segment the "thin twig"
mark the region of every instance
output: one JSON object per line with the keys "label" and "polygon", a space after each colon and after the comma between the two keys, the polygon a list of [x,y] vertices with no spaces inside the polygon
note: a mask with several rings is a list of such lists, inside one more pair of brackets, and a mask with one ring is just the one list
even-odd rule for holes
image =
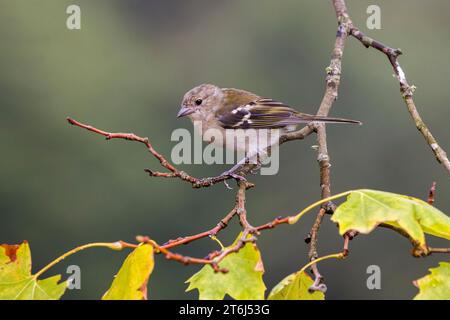
{"label": "thin twig", "polygon": [[[260,231],[270,229],[281,224],[289,224],[289,217],[281,218],[279,217],[270,222],[254,228],[247,220],[245,205],[245,195],[247,188],[246,182],[241,181],[238,183],[239,187],[236,195],[235,206],[213,229],[194,235],[186,237],[181,237],[177,239],[168,241],[163,245],[159,245],[148,237],[144,236],[138,236],[137,239],[139,242],[152,243],[157,251],[157,253],[162,253],[169,259],[185,264],[200,264],[209,265],[217,272],[227,273],[227,269],[219,267],[219,263],[229,254],[236,253],[245,246],[246,243],[251,242],[253,243],[257,241],[256,235],[260,235]],[[204,258],[195,258],[171,252],[168,249],[197,240],[202,238],[215,236],[220,231],[226,227],[231,219],[238,214],[243,229],[242,234],[233,246],[214,251],[210,253]]]}
{"label": "thin twig", "polygon": [[450,253],[450,248],[438,248],[428,247],[430,253]]}
{"label": "thin twig", "polygon": [[[150,176],[170,178],[178,178],[191,184],[195,188],[208,187],[218,183],[233,178],[229,176],[222,176],[204,178],[200,179],[189,175],[183,171],[179,170],[174,166],[161,154],[155,150],[147,137],[141,137],[131,133],[113,133],[104,131],[77,121],[71,118],[67,118],[67,121],[71,124],[106,137],[107,140],[116,139],[121,139],[139,142],[145,145],[150,153],[158,160],[163,167],[169,170],[169,172],[158,172],[148,169],[144,169]],[[253,186],[250,182],[245,185],[249,188]]]}
{"label": "thin twig", "polygon": [[234,207],[215,227],[210,230],[194,235],[190,236],[182,237],[172,240],[170,240],[162,245],[161,247],[168,249],[184,244],[187,244],[191,242],[202,238],[209,237],[213,237],[217,235],[220,231],[227,227],[229,221],[233,218],[236,213],[236,209]]}
{"label": "thin twig", "polygon": [[194,264],[210,265],[215,272],[227,273],[229,271],[225,268],[219,268],[218,263],[210,259],[195,258],[171,252],[166,248],[157,244],[155,241],[146,236],[137,236],[136,239],[138,242],[151,244],[155,249],[155,253],[163,253],[167,260],[172,260],[176,261],[185,265]]}
{"label": "thin twig", "polygon": [[[259,230],[263,230],[272,228],[279,224],[288,223],[289,218],[278,218],[273,221],[259,227],[255,228],[251,226],[246,217],[245,200],[245,191],[254,185],[246,181],[238,181],[239,189],[236,196],[236,203],[234,208],[212,229],[192,236],[184,237],[169,241],[161,246],[146,236],[137,236],[138,242],[152,243],[158,253],[164,254],[166,258],[177,261],[184,264],[208,264],[217,272],[227,272],[228,270],[219,267],[218,263],[231,253],[238,252],[248,242],[255,242],[257,237],[253,236],[259,234]],[[156,172],[149,169],[144,170],[152,176],[170,178],[179,178],[184,181],[190,182],[194,188],[207,187],[220,182],[230,179],[232,177],[226,176],[222,176],[200,179],[191,176],[176,168],[161,154],[156,151],[151,144],[148,138],[141,137],[131,133],[113,133],[104,131],[89,125],[84,124],[73,119],[67,118],[68,123],[106,137],[107,140],[114,139],[121,139],[139,142],[145,145],[150,153],[159,160],[161,166],[169,170],[169,172]],[[243,229],[242,235],[234,246],[210,253],[205,259],[191,257],[171,252],[168,249],[200,239],[209,236],[214,236],[220,231],[227,226],[228,222],[237,214],[238,215]]]}
{"label": "thin twig", "polygon": [[[324,215],[325,215],[326,210],[321,207],[309,234],[309,239],[310,249],[308,255],[310,261],[314,261],[318,256],[317,246],[318,244],[318,232]],[[318,284],[321,284],[320,291],[325,292],[326,290],[326,286],[323,282],[323,278],[318,269],[317,264],[311,264],[311,271],[313,272],[315,279],[314,284],[315,282],[314,288],[319,288]]]}
{"label": "thin twig", "polygon": [[321,257],[316,257],[309,262],[308,264],[303,267],[300,271],[301,272],[305,271],[310,266],[315,278],[313,284],[307,289],[311,292],[318,291],[325,293],[327,289],[322,276],[316,276],[314,269],[315,266],[318,273],[317,267],[317,263],[323,260],[333,258],[340,259],[344,259],[348,256],[349,252],[349,243],[352,238],[352,233],[350,232],[345,234],[344,235],[344,241],[343,248],[342,252]]}
{"label": "thin twig", "polygon": [[[390,47],[366,35],[362,32],[348,19],[348,22],[350,26],[350,35],[357,39],[367,48],[371,47],[385,54],[389,61],[393,69],[400,86],[400,91],[409,112],[414,122],[416,127],[422,135],[434,154],[438,162],[442,164],[448,173],[450,173],[450,161],[444,149],[439,144],[427,126],[422,119],[416,107],[413,97],[415,86],[409,84],[407,80],[406,75],[398,61],[398,57],[402,54],[401,50]],[[339,2],[344,2],[343,0],[339,0]]]}
{"label": "thin twig", "polygon": [[[327,149],[326,129],[324,125],[318,125],[317,130],[317,138],[319,147],[318,150],[318,160],[320,171],[320,175],[321,197],[322,199],[330,197],[331,193],[330,186],[330,166],[331,168],[330,160]],[[318,257],[317,244],[318,246],[318,234],[323,218],[327,211],[325,204],[324,204],[317,215],[314,223],[309,233],[310,250],[308,255],[311,262]],[[315,283],[321,284],[321,286],[314,286],[326,292],[326,285],[322,281],[322,277],[318,269],[317,264],[312,264],[311,269],[315,277]]]}
{"label": "thin twig", "polygon": [[246,187],[244,182],[238,182],[239,188],[236,197],[236,212],[239,217],[243,230],[240,238],[236,242],[233,246],[224,249],[220,251],[217,251],[209,255],[209,258],[218,263],[222,261],[225,257],[232,253],[235,253],[245,246],[246,243],[250,242],[255,243],[257,239],[255,235],[259,235],[259,231],[248,223],[246,215],[245,200]]}
{"label": "thin twig", "polygon": [[[338,27],[330,64],[327,68],[326,86],[323,98],[317,114],[325,116],[329,114],[334,102],[338,96],[338,91],[340,83],[342,66],[342,59],[345,46],[345,42],[349,32],[349,26],[343,18],[347,11],[344,2],[337,1],[333,1],[334,6],[338,22]],[[321,197],[324,199],[331,196],[330,169],[331,165],[327,147],[326,125],[320,124],[312,126],[317,133],[318,151],[318,155],[317,159],[319,164],[320,174]],[[332,207],[331,205],[325,206],[320,209],[315,221],[309,233],[307,241],[310,245],[309,256],[310,261],[314,261],[318,256],[317,246],[318,242],[318,232],[324,216]],[[316,264],[311,264],[311,269],[315,277],[314,285],[309,289],[314,290],[326,291],[326,286]]]}

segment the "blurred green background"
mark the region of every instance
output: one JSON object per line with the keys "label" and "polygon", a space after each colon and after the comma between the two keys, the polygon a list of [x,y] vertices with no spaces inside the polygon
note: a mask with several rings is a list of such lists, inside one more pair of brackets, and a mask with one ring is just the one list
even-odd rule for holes
{"label": "blurred green background", "polygon": [[[34,271],[69,249],[87,242],[124,240],[133,241],[135,235],[145,234],[160,242],[179,236],[200,232],[213,226],[233,205],[234,192],[221,185],[196,191],[187,184],[168,179],[151,179],[143,172],[143,168],[161,169],[141,145],[120,141],[105,142],[101,137],[69,126],[64,119],[69,116],[107,130],[129,132],[149,137],[159,151],[168,156],[175,143],[170,141],[171,132],[178,127],[192,128],[188,120],[175,118],[183,94],[191,87],[206,82],[221,86],[242,88],[289,103],[305,112],[314,113],[323,95],[325,70],[328,65],[336,28],[336,20],[330,1],[264,0],[226,1],[62,0],[29,1],[21,0],[0,0],[0,214],[0,242],[17,243],[25,239],[31,243]],[[328,125],[329,148],[332,164],[332,189],[334,193],[356,188],[375,188],[425,198],[432,181],[438,184],[436,207],[450,213],[449,177],[435,159],[410,119],[389,65],[382,55],[350,38],[345,51],[339,99],[332,110],[332,115],[362,120],[363,127]],[[447,88],[450,65],[448,61],[450,24],[448,17],[450,1],[361,1],[347,1],[354,22],[371,35],[403,50],[405,54],[400,60],[412,84],[417,86],[416,101],[421,114],[444,148],[450,149],[448,129],[450,92]],[[405,239],[389,230],[377,230],[368,236],[359,236],[351,244],[350,257],[344,261],[326,261],[319,265],[329,289],[328,299],[410,299],[417,291],[412,282],[449,257],[436,255],[423,259],[410,257],[410,245]],[[281,171],[275,176],[252,176],[257,187],[248,192],[248,216],[253,225],[264,223],[279,215],[293,214],[318,198],[320,192],[314,135],[304,141],[292,142],[281,147]],[[282,226],[262,234],[258,242],[263,255],[266,270],[265,281],[269,290],[284,277],[306,263],[308,247],[303,241],[314,219],[313,213],[296,226]],[[82,289],[67,291],[65,299],[98,299],[107,289],[127,253],[96,248],[72,256],[47,273],[65,272],[68,265],[78,264],[82,272]],[[183,266],[159,256],[149,286],[149,298],[154,299],[197,298],[197,292],[185,293],[185,281],[199,266]],[[327,216],[320,231],[319,254],[327,254],[341,250],[341,238]],[[82,30],[72,32],[66,28],[66,7],[71,4],[80,5],[82,13]],[[217,245],[206,239],[178,249],[182,253],[202,257]],[[368,4],[378,4],[381,8],[382,30],[366,30]],[[382,273],[381,290],[368,290],[366,268],[371,264],[379,265]],[[210,176],[224,171],[223,166],[185,165],[181,168],[196,176]],[[219,238],[226,242],[232,241],[240,228],[234,222]],[[449,246],[447,241],[429,239],[433,246]]]}

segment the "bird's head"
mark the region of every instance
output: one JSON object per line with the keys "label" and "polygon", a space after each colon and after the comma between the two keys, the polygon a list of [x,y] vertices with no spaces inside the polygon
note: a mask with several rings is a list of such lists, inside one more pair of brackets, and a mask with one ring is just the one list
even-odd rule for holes
{"label": "bird's head", "polygon": [[202,84],[190,90],[184,95],[179,112],[178,111],[177,117],[181,117],[188,116],[192,120],[205,120],[209,115],[213,115],[218,107],[219,108],[223,98],[223,94],[222,90],[218,87],[214,85],[210,84]]}

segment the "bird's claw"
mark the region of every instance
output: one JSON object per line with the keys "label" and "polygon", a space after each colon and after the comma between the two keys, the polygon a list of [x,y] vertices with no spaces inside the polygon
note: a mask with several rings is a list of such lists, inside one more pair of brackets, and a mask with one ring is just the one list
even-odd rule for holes
{"label": "bird's claw", "polygon": [[224,183],[227,189],[232,190],[232,186],[231,188],[226,180],[224,180]]}
{"label": "bird's claw", "polygon": [[[241,182],[247,182],[247,180],[245,177],[235,173],[232,169],[221,174],[221,176],[225,177],[229,177]],[[224,180],[224,183],[227,188],[231,190],[233,189],[229,186],[229,185],[227,181],[228,180]]]}
{"label": "bird's claw", "polygon": [[262,166],[261,162],[258,161],[256,165],[253,169],[251,169],[250,173],[253,174],[257,174],[259,170],[260,170]]}

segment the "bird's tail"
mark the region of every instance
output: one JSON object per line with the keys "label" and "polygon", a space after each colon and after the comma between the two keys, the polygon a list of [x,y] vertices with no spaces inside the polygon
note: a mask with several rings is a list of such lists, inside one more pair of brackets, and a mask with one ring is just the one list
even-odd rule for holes
{"label": "bird's tail", "polygon": [[353,124],[357,124],[361,125],[363,123],[362,122],[355,120],[340,118],[331,117],[323,116],[309,115],[301,114],[296,117],[302,122],[312,122],[314,121],[326,123],[340,123]]}

